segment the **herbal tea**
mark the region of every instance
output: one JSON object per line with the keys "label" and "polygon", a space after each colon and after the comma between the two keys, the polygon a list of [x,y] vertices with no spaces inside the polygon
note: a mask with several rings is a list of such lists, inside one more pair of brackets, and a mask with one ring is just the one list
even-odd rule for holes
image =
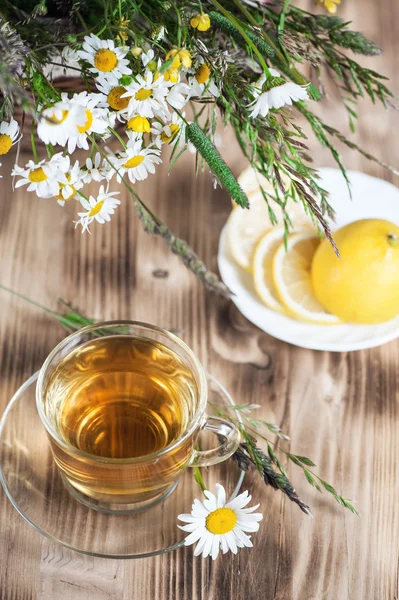
{"label": "herbal tea", "polygon": [[195,387],[192,373],[173,352],[160,343],[148,339],[126,336],[111,336],[96,339],[76,348],[59,363],[48,383],[46,393],[46,412],[61,437],[69,444],[87,453],[100,457],[117,459],[141,457],[161,450],[177,439],[185,429],[195,410]]}

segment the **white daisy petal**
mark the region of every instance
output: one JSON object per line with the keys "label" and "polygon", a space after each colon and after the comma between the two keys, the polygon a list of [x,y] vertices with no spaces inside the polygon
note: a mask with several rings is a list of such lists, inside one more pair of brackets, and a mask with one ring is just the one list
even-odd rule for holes
{"label": "white daisy petal", "polygon": [[177,527],[183,531],[189,532],[189,533],[197,529],[198,531],[198,524],[196,523],[191,523],[183,526],[179,525]]}
{"label": "white daisy petal", "polygon": [[229,549],[236,555],[238,548],[252,547],[252,542],[250,538],[245,532],[253,532],[259,530],[259,521],[263,518],[260,513],[248,513],[249,510],[255,510],[259,505],[246,509],[242,508],[252,499],[247,490],[226,504],[226,494],[222,485],[216,484],[216,495],[208,490],[204,491],[205,498],[202,503],[196,498],[192,505],[192,514],[179,514],[179,519],[188,524],[178,527],[189,534],[185,541],[186,546],[199,540],[194,552],[195,557],[202,553],[204,558],[210,556],[215,560],[221,550],[225,554]]}
{"label": "white daisy petal", "polygon": [[212,535],[208,533],[210,532],[205,532],[200,539],[194,551],[194,556],[198,556],[201,554],[209,536],[211,536]]}
{"label": "white daisy petal", "polygon": [[223,554],[225,554],[228,552],[229,548],[229,547],[226,540],[225,535],[221,535],[221,546]]}
{"label": "white daisy petal", "polygon": [[226,505],[226,493],[224,488],[221,484],[217,483],[216,485],[217,495],[217,508],[220,508]]}
{"label": "white daisy petal", "polygon": [[207,535],[205,543],[202,554],[204,559],[205,558],[211,554],[213,545],[214,537],[216,537],[208,532],[207,531]]}
{"label": "white daisy petal", "polygon": [[235,540],[235,536],[231,530],[230,532],[229,532],[225,534],[225,538],[230,550],[235,554],[237,554],[237,545]]}
{"label": "white daisy petal", "polygon": [[219,535],[215,535],[213,539],[212,546],[211,554],[212,560],[215,560],[217,557],[219,553],[220,549],[220,540],[221,536]]}
{"label": "white daisy petal", "polygon": [[240,541],[247,547],[252,547],[253,545],[249,536],[248,536],[240,529],[241,528],[236,526],[233,531],[233,532]]}
{"label": "white daisy petal", "polygon": [[245,491],[237,496],[232,500],[227,503],[226,506],[235,510],[237,509],[241,509],[247,505],[251,500],[251,496],[249,494],[248,496],[248,491]]}
{"label": "white daisy petal", "polygon": [[187,545],[191,545],[195,543],[204,535],[204,531],[202,530],[195,530],[186,537],[184,541],[184,545],[189,546]]}

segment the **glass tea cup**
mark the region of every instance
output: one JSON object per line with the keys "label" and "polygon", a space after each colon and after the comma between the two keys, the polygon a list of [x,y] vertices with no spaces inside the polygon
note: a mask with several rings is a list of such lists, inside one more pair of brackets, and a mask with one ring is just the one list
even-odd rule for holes
{"label": "glass tea cup", "polygon": [[[180,476],[188,466],[210,466],[226,460],[234,453],[240,441],[240,434],[235,424],[225,419],[206,415],[207,399],[207,381],[204,369],[190,348],[174,334],[160,328],[140,322],[116,321],[88,326],[68,336],[52,351],[42,366],[37,383],[36,396],[38,413],[48,435],[53,456],[66,486],[77,499],[92,508],[106,512],[136,512],[149,508],[166,498],[176,486]],[[201,451],[196,448],[196,440],[201,429],[207,429],[218,435],[219,445],[214,449]]]}

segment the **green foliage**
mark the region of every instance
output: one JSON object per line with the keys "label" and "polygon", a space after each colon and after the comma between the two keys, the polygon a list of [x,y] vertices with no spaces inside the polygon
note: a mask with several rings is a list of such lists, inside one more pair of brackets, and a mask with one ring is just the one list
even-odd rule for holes
{"label": "green foliage", "polygon": [[233,200],[239,205],[244,208],[249,208],[249,202],[247,197],[241,188],[230,169],[223,160],[220,154],[212,143],[204,133],[197,123],[191,123],[187,128],[187,135],[188,139],[207,163],[219,182],[228,192]]}
{"label": "green foliage", "polygon": [[[124,28],[128,45],[154,49],[161,62],[160,72],[164,73],[171,64],[164,58],[173,45],[187,49],[193,57],[193,69],[198,68],[201,59],[209,68],[220,93],[215,99],[210,93],[190,100],[194,110],[194,122],[187,126],[187,139],[197,148],[197,165],[207,163],[214,176],[239,206],[248,207],[248,199],[213,144],[220,116],[224,124],[232,127],[244,155],[252,167],[272,183],[273,191],[261,190],[272,225],[277,223],[276,205],[281,209],[283,225],[287,235],[292,226],[286,207],[289,200],[301,203],[305,211],[321,228],[336,250],[326,215],[333,216],[327,193],[320,184],[304,134],[297,122],[298,110],[305,117],[320,144],[328,148],[341,171],[349,183],[337,142],[384,166],[394,173],[398,171],[359,147],[347,137],[314,114],[311,103],[295,103],[292,109],[270,110],[265,117],[249,118],[248,105],[254,97],[254,84],[263,73],[270,76],[269,67],[275,67],[284,79],[306,87],[310,100],[320,100],[323,96],[325,71],[338,84],[347,113],[351,130],[355,130],[358,102],[365,96],[389,108],[396,98],[387,86],[385,78],[376,71],[364,67],[355,60],[357,54],[372,56],[380,53],[380,48],[337,16],[314,15],[291,4],[288,0],[277,3],[256,3],[253,7],[240,0],[183,0],[179,2],[166,0],[17,0],[0,0],[0,92],[0,119],[11,119],[15,103],[36,117],[37,106],[50,104],[59,98],[59,90],[43,74],[43,65],[68,42],[75,49],[79,48],[84,35],[91,32],[101,37],[115,39],[117,44],[126,43],[118,38],[121,18],[129,19],[130,24]],[[150,212],[136,194],[135,201],[136,210],[146,230],[162,237],[206,286],[225,295],[230,293],[205,266],[191,248]],[[201,33],[190,26],[190,18],[199,11],[210,14],[211,28]],[[82,67],[82,77],[90,90],[92,73],[86,67]],[[178,152],[175,146],[169,169],[179,160],[187,146]],[[129,53],[130,66],[135,74],[140,60]],[[310,80],[301,72],[306,65],[311,65]],[[95,135],[91,143],[100,141]]]}
{"label": "green foliage", "polygon": [[[245,39],[235,25],[224,16],[212,10],[210,13],[211,22],[211,26],[222,31],[241,46],[245,48],[247,43]],[[273,57],[275,53],[272,47],[268,44],[259,36],[255,34],[245,27],[245,32],[249,38],[264,57],[269,58]]]}

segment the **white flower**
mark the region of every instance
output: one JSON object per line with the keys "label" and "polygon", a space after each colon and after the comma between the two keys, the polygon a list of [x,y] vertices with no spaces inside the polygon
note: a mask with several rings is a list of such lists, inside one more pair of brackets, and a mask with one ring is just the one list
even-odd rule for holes
{"label": "white flower", "polygon": [[89,147],[87,137],[93,133],[104,135],[107,131],[110,124],[108,118],[108,111],[104,108],[98,108],[98,105],[101,100],[97,94],[88,94],[86,90],[82,92],[74,95],[71,101],[72,106],[76,105],[84,107],[86,119],[84,124],[75,128],[70,135],[68,142],[68,151],[71,155],[75,151],[76,147],[88,150]]}
{"label": "white flower", "polygon": [[56,64],[46,64],[43,68],[43,72],[46,77],[51,77],[53,80],[60,77],[71,76],[76,77],[76,69],[80,68],[78,52],[69,46],[64,46],[61,53],[57,47],[50,56],[52,63],[58,63]]}
{"label": "white flower", "polygon": [[191,91],[190,86],[185,83],[177,83],[171,87],[166,97],[166,100],[170,106],[179,110],[183,108],[189,99]]}
{"label": "white flower", "polygon": [[272,77],[267,78],[263,75],[257,83],[252,88],[255,98],[248,106],[252,108],[249,116],[254,118],[260,115],[265,118],[270,109],[278,109],[285,105],[292,105],[292,102],[308,99],[307,89],[292,82],[286,82],[281,78],[279,72],[273,69],[269,69]]}
{"label": "white flower", "polygon": [[99,99],[99,107],[109,109],[108,116],[111,123],[115,120],[111,117],[116,116],[121,121],[125,121],[127,117],[127,111],[129,103],[129,98],[123,97],[127,90],[124,86],[111,84],[105,80],[97,79],[96,82],[96,86],[100,93],[96,94]]}
{"label": "white flower", "polygon": [[111,84],[117,85],[120,78],[125,74],[130,75],[132,72],[129,66],[128,60],[124,58],[128,52],[128,48],[116,47],[113,40],[102,40],[93,34],[89,36],[85,36],[82,46],[83,50],[77,52],[80,58],[88,62],[92,66],[89,70]]}
{"label": "white flower", "polygon": [[18,142],[21,136],[19,136],[19,126],[16,120],[12,119],[10,122],[4,121],[0,123],[0,155],[7,154],[13,145]]}
{"label": "white flower", "polygon": [[147,66],[150,62],[154,60],[154,55],[155,57],[154,51],[153,49],[149,49],[147,53],[143,52],[141,54],[141,60],[144,67],[148,67]]}
{"label": "white flower", "polygon": [[[185,139],[186,123],[178,114],[174,112],[171,121],[167,123],[163,123],[156,121],[152,123],[151,132],[155,136],[155,144],[159,149],[165,143],[177,143],[181,145],[185,143]],[[182,113],[182,117],[185,118],[185,113]]]}
{"label": "white flower", "polygon": [[75,229],[78,225],[82,225],[82,234],[85,230],[89,231],[88,226],[95,220],[101,224],[110,221],[110,215],[114,214],[116,207],[120,204],[120,200],[113,198],[120,193],[118,192],[105,192],[104,186],[101,186],[97,198],[91,197],[88,199],[81,197],[80,200],[81,204],[86,210],[83,212],[78,213],[79,220],[75,222]]}
{"label": "white flower", "polygon": [[142,148],[142,140],[132,140],[125,151],[120,153],[117,159],[114,163],[118,171],[118,181],[120,181],[122,176],[127,172],[129,180],[133,183],[137,180],[141,181],[147,178],[149,173],[155,173],[155,165],[161,163],[160,150],[148,146],[147,148]]}
{"label": "white flower", "polygon": [[235,555],[238,548],[253,546],[249,536],[244,532],[256,532],[259,528],[259,521],[264,517],[259,513],[254,513],[259,504],[250,508],[243,508],[252,500],[247,491],[226,503],[226,494],[222,485],[216,484],[217,496],[208,491],[204,491],[205,500],[201,502],[195,498],[192,508],[191,514],[180,514],[177,519],[189,524],[177,527],[189,533],[184,542],[186,546],[198,542],[194,552],[195,557],[201,554],[204,558],[210,555],[216,560],[220,550],[225,554],[230,549]]}
{"label": "white flower", "polygon": [[70,164],[70,160],[69,156],[62,158],[68,160],[68,167],[65,173],[65,182],[59,181],[59,192],[56,196],[59,205],[64,206],[65,202],[69,201],[73,199],[78,199],[77,190],[84,186],[80,176],[81,171],[79,161],[75,161],[75,164],[73,166]]}
{"label": "white flower", "polygon": [[138,75],[135,80],[128,87],[127,91],[121,98],[130,97],[128,109],[129,117],[133,115],[138,114],[143,117],[151,118],[155,116],[164,116],[169,112],[165,103],[165,98],[168,94],[168,87],[162,76],[155,78],[152,72],[147,71],[145,77]]}
{"label": "white flower", "polygon": [[204,93],[208,93],[216,97],[220,96],[220,91],[211,77],[211,72],[209,68],[201,56],[198,61],[199,66],[193,77],[190,77],[189,80],[191,91],[191,95],[201,97]]}
{"label": "white flower", "polygon": [[77,103],[73,103],[63,94],[63,99],[52,106],[42,110],[41,115],[37,129],[38,136],[45,144],[60,145],[65,146],[70,136],[73,135],[77,127],[84,127],[87,119],[85,107]]}
{"label": "white flower", "polygon": [[102,167],[101,166],[101,156],[99,152],[97,152],[94,157],[94,161],[89,156],[86,160],[85,165],[80,171],[79,178],[83,184],[87,184],[94,180],[95,181],[99,182],[106,178]]}
{"label": "white flower", "polygon": [[23,185],[28,185],[27,191],[35,191],[38,197],[44,198],[57,197],[60,192],[60,184],[67,185],[68,181],[66,174],[69,168],[69,157],[62,157],[61,152],[52,157],[52,159],[48,161],[43,160],[38,163],[30,160],[24,168],[15,165],[11,175],[21,177],[14,186],[17,188]]}

